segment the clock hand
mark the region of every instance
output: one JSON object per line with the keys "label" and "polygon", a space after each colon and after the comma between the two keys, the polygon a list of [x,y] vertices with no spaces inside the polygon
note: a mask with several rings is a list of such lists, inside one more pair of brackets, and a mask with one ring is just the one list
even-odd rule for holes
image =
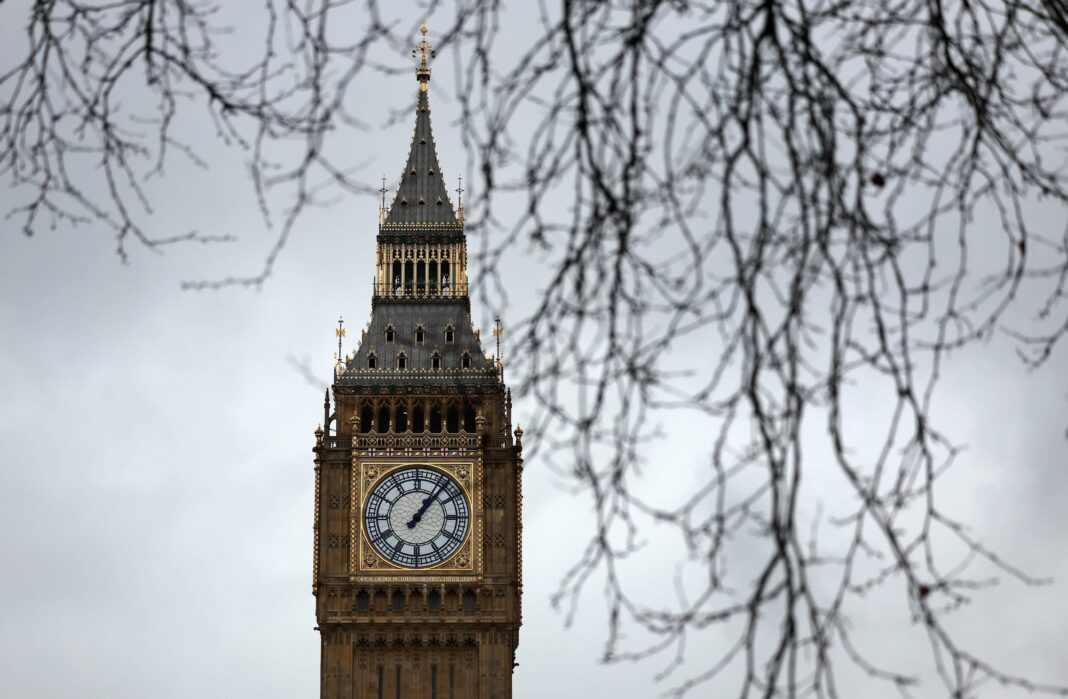
{"label": "clock hand", "polygon": [[443,489],[445,484],[444,483],[440,483],[435,491],[425,498],[420,508],[406,525],[411,530],[418,523],[430,504]]}

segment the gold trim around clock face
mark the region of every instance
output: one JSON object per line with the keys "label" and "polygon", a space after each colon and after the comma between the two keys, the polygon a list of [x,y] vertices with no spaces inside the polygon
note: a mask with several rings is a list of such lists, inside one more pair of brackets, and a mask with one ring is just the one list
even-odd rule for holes
{"label": "gold trim around clock face", "polygon": [[[381,581],[386,576],[391,581],[426,581],[428,576],[439,577],[443,575],[471,577],[482,575],[482,505],[476,494],[482,492],[482,472],[480,459],[444,459],[403,457],[386,460],[377,459],[362,461],[354,458],[351,483],[350,540],[360,544],[350,547],[350,578]],[[469,525],[463,542],[447,559],[436,565],[418,568],[397,564],[379,552],[369,539],[363,525],[363,520],[368,498],[377,485],[396,471],[416,466],[425,466],[443,471],[458,483],[467,501],[469,513]]]}

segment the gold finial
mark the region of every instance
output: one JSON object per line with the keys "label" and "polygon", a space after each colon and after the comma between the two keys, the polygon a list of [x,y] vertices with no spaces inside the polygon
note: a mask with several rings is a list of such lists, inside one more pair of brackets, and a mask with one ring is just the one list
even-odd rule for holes
{"label": "gold finial", "polygon": [[463,222],[463,210],[462,195],[465,190],[463,189],[462,184],[462,174],[458,179],[458,186],[456,190],[458,197],[458,222],[462,224]]}
{"label": "gold finial", "polygon": [[382,185],[379,190],[381,194],[380,217],[380,225],[384,224],[386,219],[386,195],[387,191],[386,184],[386,176],[382,175]]}
{"label": "gold finial", "polygon": [[345,336],[346,332],[343,326],[343,318],[339,316],[338,322],[338,326],[335,331],[338,341],[338,351],[337,356],[339,363],[342,356],[342,340]]}
{"label": "gold finial", "polygon": [[420,83],[420,91],[426,91],[430,75],[430,70],[428,64],[428,54],[432,59],[435,55],[435,51],[433,47],[426,38],[428,31],[427,21],[423,20],[420,29],[422,37],[420,41],[412,51],[413,56],[419,55],[420,60],[420,64],[416,71],[417,79]]}
{"label": "gold finial", "polygon": [[496,347],[497,363],[499,367],[501,364],[501,353],[500,349],[501,339],[504,333],[504,329],[499,314],[495,318],[495,325],[492,331],[493,336],[496,338]]}

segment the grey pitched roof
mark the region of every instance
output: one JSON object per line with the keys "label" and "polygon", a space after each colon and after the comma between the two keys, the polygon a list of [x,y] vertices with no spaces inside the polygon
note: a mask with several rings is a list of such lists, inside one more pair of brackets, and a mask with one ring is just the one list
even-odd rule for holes
{"label": "grey pitched roof", "polygon": [[[448,195],[436,152],[436,145],[433,137],[427,89],[420,89],[416,106],[416,122],[407,163],[403,172],[392,204],[386,216],[384,228],[402,227],[406,224],[429,224],[458,226],[457,218]],[[428,82],[420,80],[421,88],[427,87]]]}
{"label": "grey pitched roof", "polygon": [[[337,385],[393,385],[420,382],[451,384],[474,384],[497,383],[499,379],[492,358],[485,356],[479,339],[474,330],[471,318],[466,304],[454,301],[442,301],[417,303],[406,300],[381,299],[375,306],[370,324],[354,355],[347,359],[345,369],[337,374]],[[432,369],[432,358],[436,351],[441,358],[441,369]],[[398,369],[398,357],[403,351],[408,363],[406,369]],[[472,361],[469,369],[462,368],[462,357],[466,351]],[[453,342],[446,342],[446,330],[449,326],[455,331]],[[416,342],[416,331],[421,326],[424,331],[424,342]],[[369,355],[374,352],[377,366],[372,370],[368,365]],[[394,331],[393,341],[387,341],[387,331],[390,327]]]}

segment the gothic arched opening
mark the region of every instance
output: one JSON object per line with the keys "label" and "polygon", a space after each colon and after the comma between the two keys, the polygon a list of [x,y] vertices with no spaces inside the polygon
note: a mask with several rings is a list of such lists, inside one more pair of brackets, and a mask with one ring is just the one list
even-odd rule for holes
{"label": "gothic arched opening", "polygon": [[464,432],[474,433],[476,430],[476,413],[474,405],[469,404],[465,406],[464,413]]}
{"label": "gothic arched opening", "polygon": [[436,404],[431,407],[430,414],[430,432],[435,433],[440,433],[442,430],[442,419],[441,410],[439,406]]}
{"label": "gothic arched opening", "polygon": [[421,433],[425,431],[425,424],[424,409],[422,405],[416,405],[413,410],[412,417],[412,431],[416,433]]}
{"label": "gothic arched opening", "polygon": [[459,431],[459,409],[455,404],[452,404],[448,407],[446,425],[448,433],[455,433]]}
{"label": "gothic arched opening", "polygon": [[380,433],[388,432],[390,417],[388,406],[383,405],[379,407],[377,418],[376,431]]}

